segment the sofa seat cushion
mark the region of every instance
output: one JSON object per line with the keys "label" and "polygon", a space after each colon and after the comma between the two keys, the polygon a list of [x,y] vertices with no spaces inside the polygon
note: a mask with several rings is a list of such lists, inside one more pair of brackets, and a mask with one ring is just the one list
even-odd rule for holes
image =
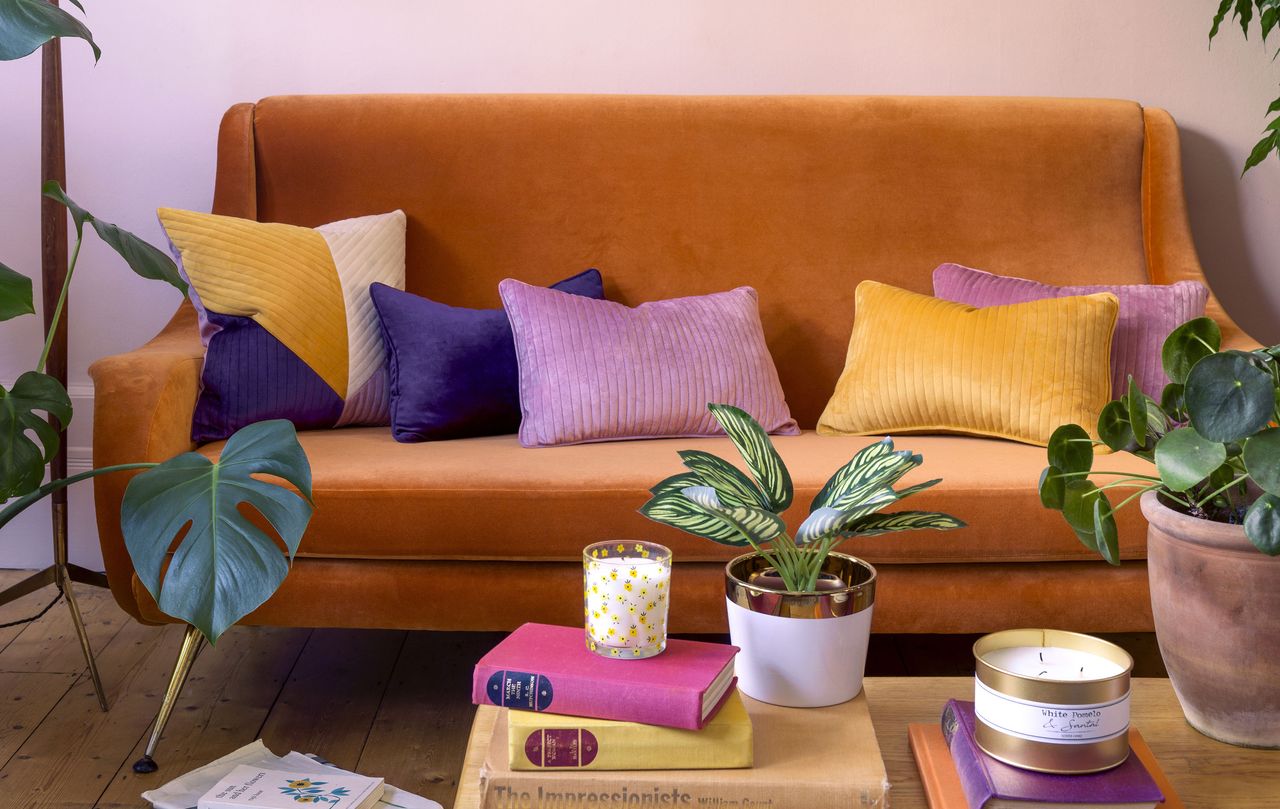
{"label": "sofa seat cushion", "polygon": [[[659,480],[683,470],[676,450],[697,448],[737,461],[733,445],[724,437],[630,441],[538,449],[521,448],[515,435],[472,438],[417,444],[398,444],[385,427],[299,433],[312,466],[316,511],[299,551],[303,556],[378,559],[480,559],[577,560],[584,545],[606,538],[648,539],[672,547],[677,562],[730,559],[744,549],[719,545],[649,521],[635,512]],[[967,521],[969,528],[951,532],[922,531],[847,541],[842,549],[876,563],[901,563],[1070,560],[1097,558],[1080,544],[1058,513],[1042,508],[1037,495],[1038,477],[1046,462],[1044,449],[995,439],[954,436],[920,435],[897,438],[898,447],[923,454],[926,463],[902,481],[904,486],[941,476],[945,482],[906,501],[901,508],[944,511]],[[776,436],[773,440],[793,475],[796,502],[786,516],[793,532],[829,475],[875,437],[820,436],[807,431],[797,436]],[[1119,513],[1122,558],[1145,558],[1145,523],[1136,507]],[[1101,457],[1096,467],[1119,471],[1147,471],[1148,464],[1126,455]],[[203,446],[202,453],[216,456],[222,442]]]}

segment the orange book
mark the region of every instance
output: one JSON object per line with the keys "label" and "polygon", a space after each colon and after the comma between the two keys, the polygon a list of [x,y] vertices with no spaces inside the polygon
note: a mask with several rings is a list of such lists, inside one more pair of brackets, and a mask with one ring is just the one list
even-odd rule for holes
{"label": "orange book", "polygon": [[[969,809],[959,776],[952,762],[950,751],[939,726],[935,724],[916,723],[908,726],[909,743],[917,765],[929,809]],[[1165,797],[1161,809],[1186,809],[1152,752],[1136,729],[1130,727],[1130,744],[1132,751],[1140,760]]]}

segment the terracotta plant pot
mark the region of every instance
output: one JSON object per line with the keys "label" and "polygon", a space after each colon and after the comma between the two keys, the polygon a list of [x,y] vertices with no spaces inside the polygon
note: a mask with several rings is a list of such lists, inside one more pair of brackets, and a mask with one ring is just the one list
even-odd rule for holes
{"label": "terracotta plant pot", "polygon": [[1149,521],[1148,562],[1152,604],[1158,643],[1174,689],[1189,723],[1205,735],[1234,745],[1280,749],[1280,558],[1263,555],[1247,540],[1242,527],[1190,517],[1163,505],[1153,491],[1141,497],[1142,511]]}
{"label": "terracotta plant pot", "polygon": [[735,559],[726,566],[726,595],[731,641],[741,649],[734,666],[741,692],[755,699],[777,705],[800,708],[833,705],[855,698],[861,689],[870,634],[876,576],[874,568],[860,559],[835,552],[828,556],[816,592],[787,592],[764,558],[752,553]]}

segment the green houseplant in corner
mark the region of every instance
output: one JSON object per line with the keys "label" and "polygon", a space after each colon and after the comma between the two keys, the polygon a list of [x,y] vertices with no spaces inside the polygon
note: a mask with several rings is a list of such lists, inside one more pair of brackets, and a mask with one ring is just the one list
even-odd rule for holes
{"label": "green houseplant in corner", "polygon": [[[1280,747],[1280,557],[1280,381],[1280,346],[1248,351],[1220,351],[1221,334],[1214,320],[1200,317],[1177,328],[1165,342],[1161,358],[1170,382],[1158,403],[1131,385],[1127,395],[1102,409],[1096,432],[1111,451],[1130,453],[1154,463],[1154,474],[1125,474],[1094,470],[1094,443],[1080,425],[1064,425],[1054,432],[1048,447],[1049,465],[1041,475],[1040,494],[1044,506],[1060,511],[1082,542],[1113,564],[1119,564],[1118,533],[1113,511],[1138,498],[1149,525],[1147,550],[1153,614],[1160,648],[1184,711],[1192,726],[1219,740],[1249,746]],[[1113,507],[1108,493],[1125,490],[1126,498]],[[1091,477],[1113,478],[1099,486]]]}
{"label": "green houseplant in corner", "polygon": [[[180,657],[144,757],[134,768],[141,773],[156,769],[150,755],[202,639],[213,642],[231,626],[267,600],[282,584],[312,513],[310,467],[291,422],[267,421],[247,426],[229,438],[216,461],[191,451],[161,463],[134,463],[94,469],[45,482],[49,463],[59,448],[62,431],[72,419],[72,404],[61,382],[45,370],[88,226],[141,277],[165,281],[186,295],[187,286],[173,261],[159,250],[125,230],[95,216],[71,200],[57,182],[44,184],[43,194],[69,211],[76,236],[62,285],[35,368],[20,375],[10,388],[0,387],[0,529],[38,501],[77,482],[101,475],[134,472],[122,505],[122,529],[137,575],[163,612],[189,624]],[[88,29],[72,15],[45,0],[0,0],[0,61],[22,58],[56,37],[78,37],[89,43],[96,57],[101,54]],[[34,314],[33,284],[29,277],[0,263],[0,322]],[[87,647],[86,654],[103,709],[107,706]],[[275,533],[264,530],[248,511],[263,518]],[[70,581],[57,580],[60,591],[69,593]]]}
{"label": "green houseplant in corner", "polygon": [[688,471],[663,480],[651,490],[652,497],[640,510],[647,518],[719,543],[752,549],[726,566],[726,590],[730,629],[734,644],[742,648],[735,667],[741,691],[761,701],[796,707],[814,707],[848,701],[861,690],[875,590],[875,570],[870,564],[835,550],[847,539],[917,529],[950,530],[965,524],[946,514],[922,511],[881,512],[887,507],[941,482],[937,479],[898,489],[893,488],[905,475],[923,463],[922,457],[907,450],[895,451],[891,438],[870,444],[834,473],[812,502],[811,511],[792,537],[781,514],[793,504],[794,492],[792,478],[766,431],[743,409],[714,403],[708,406],[750,469],[750,477],[730,462],[709,453],[691,450],[678,453]]}

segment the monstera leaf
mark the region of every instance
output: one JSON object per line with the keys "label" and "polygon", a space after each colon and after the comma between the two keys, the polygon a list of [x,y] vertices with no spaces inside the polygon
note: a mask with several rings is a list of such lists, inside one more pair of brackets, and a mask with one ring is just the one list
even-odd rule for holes
{"label": "monstera leaf", "polygon": [[63,386],[55,378],[32,370],[20,376],[8,392],[0,385],[0,504],[12,497],[28,494],[40,486],[44,476],[45,466],[56,453],[60,445],[58,432],[38,412],[44,412],[55,417],[65,426],[73,416],[71,403]]}
{"label": "monstera leaf", "polygon": [[147,279],[165,281],[186,295],[187,286],[173,260],[160,250],[128,231],[98,218],[74,202],[56,181],[47,181],[43,187],[43,195],[64,205],[71,214],[78,238],[82,237],[84,225],[90,224],[101,239],[117,253],[136,274]]}
{"label": "monstera leaf", "polygon": [[[102,55],[87,27],[73,16],[44,0],[4,0],[0,5],[0,61],[8,61],[26,57],[54,37],[72,37],[84,39],[92,49],[96,60]],[[83,12],[83,7],[78,0],[70,1]]]}
{"label": "monstera leaf", "polygon": [[33,292],[32,282],[30,278],[0,263],[0,321],[8,320],[22,315],[34,313]]}
{"label": "monstera leaf", "polygon": [[[240,510],[242,503],[257,511],[280,534],[291,561],[312,513],[310,467],[291,423],[282,419],[256,423],[238,431],[228,440],[217,462],[189,451],[135,477],[127,487],[122,507],[122,530],[138,576],[164,612],[194,625],[213,643],[229,627],[267,600],[283,582],[289,566],[277,541]],[[165,559],[173,542],[188,527],[162,580]],[[287,481],[301,492],[301,496],[277,484],[254,476],[271,475]]]}

